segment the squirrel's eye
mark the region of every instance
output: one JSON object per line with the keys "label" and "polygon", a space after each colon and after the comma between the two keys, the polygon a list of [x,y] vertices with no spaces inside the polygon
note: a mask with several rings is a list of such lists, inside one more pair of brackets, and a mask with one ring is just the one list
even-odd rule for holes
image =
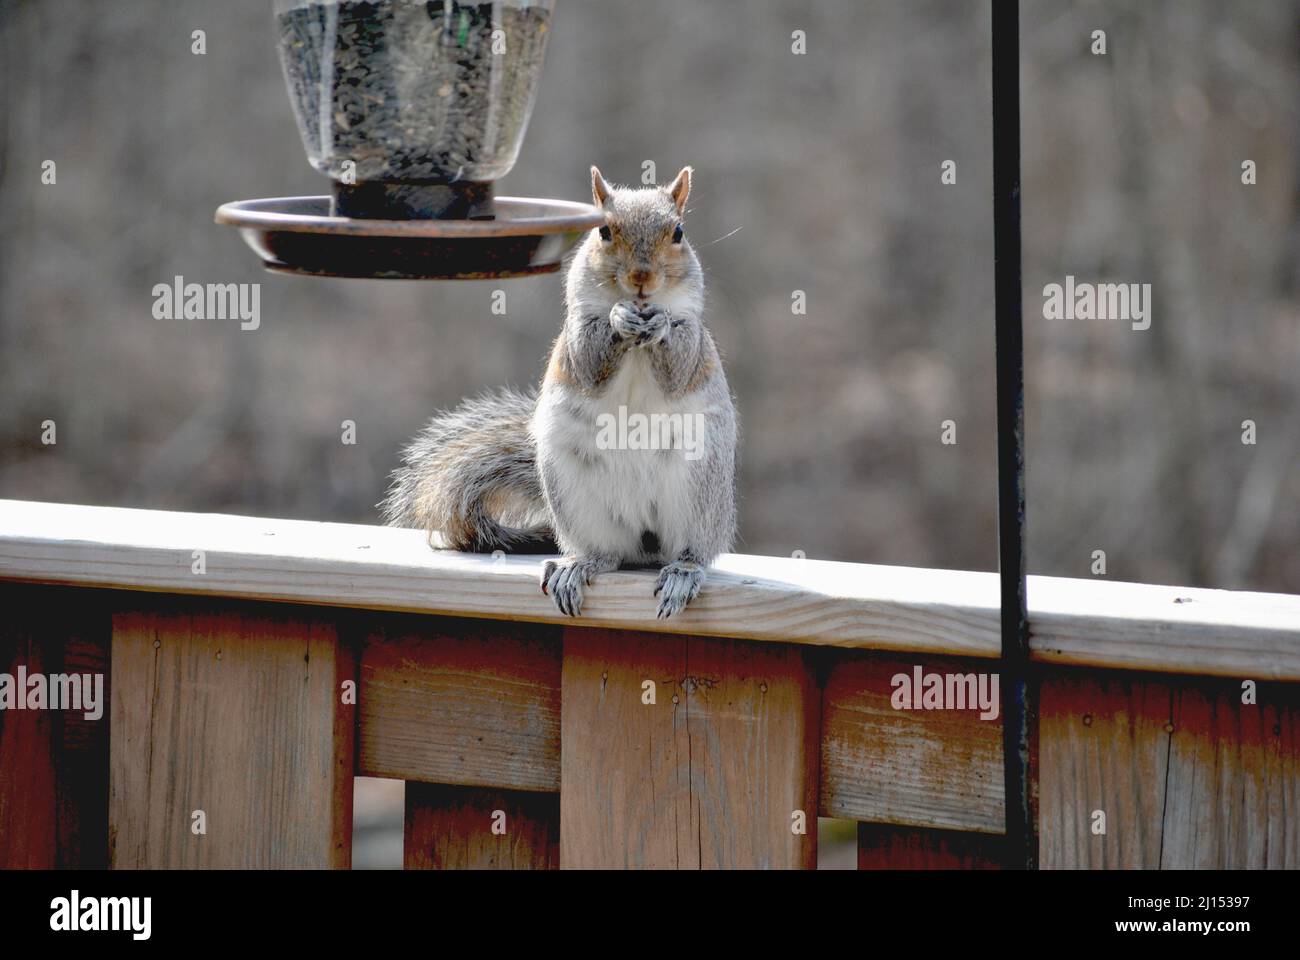
{"label": "squirrel's eye", "polygon": [[675,244],[681,244],[684,234],[682,225],[678,224],[675,229],[673,234],[672,241]]}
{"label": "squirrel's eye", "polygon": [[599,232],[601,239],[605,242],[610,242],[612,238],[611,232],[609,226],[603,226],[599,228]]}

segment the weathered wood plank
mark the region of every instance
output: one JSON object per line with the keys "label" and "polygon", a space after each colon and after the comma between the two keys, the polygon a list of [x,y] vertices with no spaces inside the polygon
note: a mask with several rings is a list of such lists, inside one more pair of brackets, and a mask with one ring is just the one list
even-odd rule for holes
{"label": "weathered wood plank", "polygon": [[[430,550],[418,530],[11,501],[0,501],[0,577],[28,580],[555,623],[566,621],[536,587],[540,557],[503,558]],[[627,571],[604,575],[592,586],[583,609],[587,625],[944,655],[996,657],[1000,649],[998,580],[993,574],[728,555],[719,559],[699,599],[680,615],[658,622],[652,597],[653,572]],[[1300,597],[1031,576],[1027,585],[1034,659],[1075,665],[1300,681]],[[202,578],[189,573],[194,549],[206,550],[207,572]]]}
{"label": "weathered wood plank", "polygon": [[[49,711],[25,710],[6,710],[0,713],[0,868],[51,868],[58,865],[57,837],[58,833],[55,714]],[[16,680],[20,667],[37,674],[44,672],[52,665],[51,651],[34,636],[28,613],[24,608],[21,615],[8,620],[0,634],[0,669]],[[14,603],[18,591],[9,588],[6,599]]]}
{"label": "weathered wood plank", "polygon": [[1032,658],[1041,663],[1142,671],[1300,681],[1300,596],[1065,578],[1029,577],[1028,588]]}
{"label": "weathered wood plank", "polygon": [[[253,604],[198,605],[160,600],[157,608],[115,613],[112,622],[112,740],[110,790],[111,858],[114,867],[191,868],[346,867],[350,864],[354,707],[343,703],[342,683],[356,678],[352,654],[337,638],[335,627],[304,610]],[[206,835],[193,833],[195,810],[206,816]]]}
{"label": "weathered wood plank", "polygon": [[982,834],[930,829],[919,829],[872,823],[858,823],[858,870],[891,869],[931,870],[936,869],[1001,869],[1005,837]]}
{"label": "weathered wood plank", "polygon": [[558,627],[445,618],[389,616],[372,624],[360,658],[359,772],[366,775],[439,783],[488,786],[526,790],[559,791],[560,782],[560,709],[561,639]]}
{"label": "weathered wood plank", "polygon": [[559,795],[420,783],[407,783],[404,841],[404,869],[559,869]]}
{"label": "weathered wood plank", "polygon": [[988,674],[989,662],[952,659],[901,659],[856,653],[835,655],[823,689],[823,728],[821,740],[821,814],[827,817],[991,833],[1004,831],[1001,719],[981,720],[979,709],[899,710],[891,703],[894,675],[911,676],[918,665],[925,674]]}
{"label": "weathered wood plank", "polygon": [[[28,678],[44,676],[46,683],[61,676],[79,676],[91,699],[78,700],[85,709],[0,709],[0,868],[107,867],[108,728],[108,670],[109,618],[101,599],[59,588],[0,584],[0,673],[7,674],[15,696],[27,697],[28,691],[17,687],[21,668]],[[97,681],[100,699],[92,704]]]}
{"label": "weathered wood plank", "polygon": [[1165,869],[1300,869],[1300,688],[1273,683],[1257,683],[1254,704],[1242,704],[1243,687],[1239,681],[1189,681],[1174,688],[1170,745],[1160,864]]}
{"label": "weathered wood plank", "polygon": [[[691,637],[667,637],[573,627],[565,631],[562,706],[561,864],[565,868],[814,868],[816,859],[817,764],[820,696],[806,652],[799,647]],[[654,704],[642,702],[647,680],[654,683]]]}
{"label": "weathered wood plank", "polygon": [[[1171,688],[1167,682],[1116,674],[1052,671],[1041,684],[1039,741],[1040,759],[1040,861],[1042,868],[1158,868],[1161,859],[1162,821],[1167,788]],[[1105,834],[1094,832],[1094,824],[1102,824],[1098,814],[1104,815]]]}

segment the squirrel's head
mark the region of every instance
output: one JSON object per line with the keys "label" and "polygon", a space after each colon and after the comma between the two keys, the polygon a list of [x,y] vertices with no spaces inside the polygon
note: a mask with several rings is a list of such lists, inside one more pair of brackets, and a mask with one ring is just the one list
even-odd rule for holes
{"label": "squirrel's head", "polygon": [[601,280],[624,296],[646,299],[673,288],[699,269],[684,234],[683,218],[691,187],[692,168],[684,167],[667,187],[626,188],[610,186],[596,166],[591,169],[593,202],[605,212],[606,224],[597,230],[588,245],[590,264],[599,272]]}

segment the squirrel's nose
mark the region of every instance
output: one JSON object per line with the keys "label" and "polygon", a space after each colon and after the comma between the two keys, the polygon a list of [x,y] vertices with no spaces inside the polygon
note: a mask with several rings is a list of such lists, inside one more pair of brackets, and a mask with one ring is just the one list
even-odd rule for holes
{"label": "squirrel's nose", "polygon": [[629,282],[640,289],[649,283],[651,276],[650,270],[638,269],[634,269],[628,272]]}

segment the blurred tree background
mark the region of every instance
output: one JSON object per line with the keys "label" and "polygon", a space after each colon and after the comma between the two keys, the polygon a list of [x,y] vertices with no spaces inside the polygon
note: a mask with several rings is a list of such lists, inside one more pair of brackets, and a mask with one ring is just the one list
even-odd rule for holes
{"label": "blurred tree background", "polygon": [[[212,224],[213,209],[228,199],[324,192],[326,182],[307,166],[279,68],[267,0],[0,0],[4,116],[0,144],[0,497],[371,522],[399,448],[432,411],[491,385],[534,381],[560,321],[560,277],[456,284],[312,279],[267,275],[232,230]],[[559,0],[536,111],[505,194],[586,199],[590,163],[628,183],[652,160],[663,183],[687,162],[698,170],[687,226],[711,281],[711,324],[726,355],[743,422],[741,551],[875,562],[993,570],[995,535],[988,3],[984,0]],[[1300,408],[1296,388],[1300,356],[1300,4],[1297,0],[1022,3],[1030,570],[1088,577],[1092,550],[1105,549],[1113,579],[1300,591]],[[1153,284],[1152,329],[1134,332],[1125,321],[1043,320],[1041,287],[1065,279]],[[191,282],[261,282],[261,329],[242,333],[237,321],[154,320],[152,288],[179,275]],[[358,423],[356,446],[340,443],[342,420]],[[45,419],[57,421],[58,445],[40,444]],[[807,56],[790,52],[794,29],[807,31]],[[42,161],[57,161],[57,184],[41,184]],[[495,289],[507,291],[507,315],[490,313]],[[1091,54],[1092,31],[1106,30],[1107,54]],[[807,315],[791,314],[792,291],[806,291]],[[1241,184],[1242,161],[1257,163],[1258,184]],[[207,54],[190,53],[194,29],[206,30]],[[1257,422],[1258,444],[1240,443],[1245,419]],[[957,444],[940,443],[943,421],[956,421]],[[940,183],[946,160],[956,163],[956,184]]]}

